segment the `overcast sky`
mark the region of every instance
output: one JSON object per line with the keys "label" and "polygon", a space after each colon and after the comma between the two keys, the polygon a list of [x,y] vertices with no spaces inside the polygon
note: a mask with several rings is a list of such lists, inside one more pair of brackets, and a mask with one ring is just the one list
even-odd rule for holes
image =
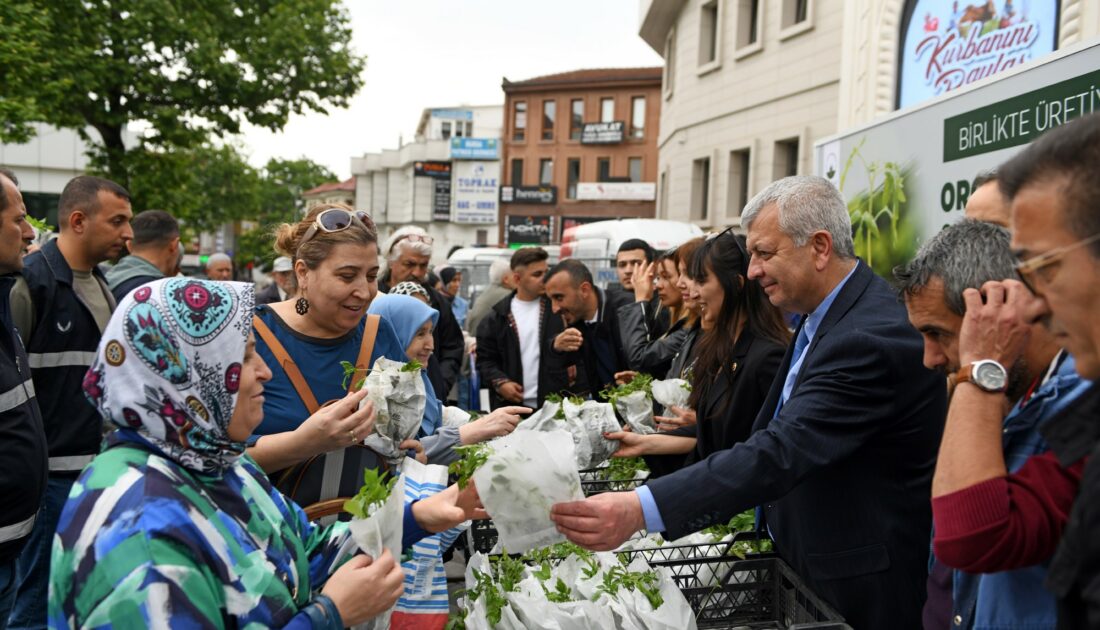
{"label": "overcast sky", "polygon": [[327,166],[341,178],[350,177],[350,157],[398,146],[399,135],[411,141],[422,110],[432,106],[503,104],[502,77],[515,80],[580,68],[662,66],[662,59],[638,36],[639,0],[345,0],[350,11],[355,51],[366,56],[365,85],[346,110],[292,117],[282,133],[249,128],[240,137],[253,165],[261,166],[271,157],[296,158],[303,155]]}

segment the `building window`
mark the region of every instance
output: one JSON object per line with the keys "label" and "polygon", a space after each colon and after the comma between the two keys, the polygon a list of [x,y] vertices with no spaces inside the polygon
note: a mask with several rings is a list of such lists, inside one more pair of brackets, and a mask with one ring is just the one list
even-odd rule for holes
{"label": "building window", "polygon": [[540,159],[539,166],[539,185],[551,185],[553,178],[553,160],[548,158]]}
{"label": "building window", "polygon": [[465,134],[468,138],[473,136],[473,122],[468,120],[465,124]]}
{"label": "building window", "polygon": [[760,18],[760,0],[738,0],[737,39],[737,47],[741,48],[757,44],[759,40]]}
{"label": "building window", "polygon": [[751,154],[749,149],[730,151],[727,205],[727,217],[739,217],[748,200],[748,196],[750,177]]}
{"label": "building window", "polygon": [[576,199],[577,191],[577,185],[580,179],[581,161],[579,158],[570,158],[567,162],[567,184],[566,199]]}
{"label": "building window", "polygon": [[523,169],[524,163],[522,159],[512,159],[511,164],[511,173],[510,184],[513,186],[523,186]]}
{"label": "building window", "polygon": [[610,181],[611,161],[610,157],[602,157],[597,159],[597,182],[606,182]]}
{"label": "building window", "polygon": [[615,113],[614,102],[614,98],[603,98],[600,100],[601,114],[600,122],[610,122],[614,121]]}
{"label": "building window", "polygon": [[810,0],[783,0],[781,25],[784,29],[807,21],[809,14],[809,6]]}
{"label": "building window", "polygon": [[691,204],[691,220],[704,222],[708,221],[709,213],[710,158],[694,159],[693,166]]}
{"label": "building window", "polygon": [[698,65],[702,66],[716,61],[718,52],[719,30],[719,5],[717,0],[711,0],[700,7],[700,15],[699,54]]}
{"label": "building window", "polygon": [[514,106],[513,129],[513,140],[518,141],[524,141],[527,122],[527,103],[524,101],[517,101]]}
{"label": "building window", "polygon": [[443,121],[441,124],[441,132],[443,140],[449,140],[451,136],[452,130],[452,125],[450,121]]}
{"label": "building window", "polygon": [[575,99],[571,101],[570,138],[571,140],[580,140],[584,121],[584,103],[583,99]]}
{"label": "building window", "polygon": [[775,142],[775,149],[773,178],[777,179],[798,174],[799,160],[799,140],[797,137]]}
{"label": "building window", "polygon": [[665,60],[663,81],[664,85],[664,94],[666,99],[670,98],[673,92],[675,81],[675,66],[676,62],[675,49],[676,44],[675,29],[671,29],[666,39],[665,45],[664,62]]}
{"label": "building window", "polygon": [[476,244],[480,245],[484,245],[488,244],[488,229],[476,229]]}
{"label": "building window", "polygon": [[632,98],[631,103],[631,120],[630,137],[636,139],[640,139],[644,138],[646,110],[646,98],[643,96],[637,96]]}
{"label": "building window", "polygon": [[638,157],[632,157],[628,159],[628,173],[630,181],[635,183],[643,181],[642,178],[642,158]]}
{"label": "building window", "polygon": [[553,140],[554,134],[554,124],[556,113],[556,102],[553,100],[545,100],[542,104],[543,113],[542,132],[542,140]]}

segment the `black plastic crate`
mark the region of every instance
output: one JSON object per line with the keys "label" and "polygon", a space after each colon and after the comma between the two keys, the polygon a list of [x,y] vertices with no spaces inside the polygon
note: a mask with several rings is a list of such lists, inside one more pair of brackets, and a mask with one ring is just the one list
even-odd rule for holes
{"label": "black plastic crate", "polygon": [[695,613],[699,628],[758,628],[836,630],[851,630],[838,613],[810,590],[790,567],[777,556],[763,554],[738,561],[720,557],[674,560],[653,563],[672,570],[674,579]]}
{"label": "black plastic crate", "polygon": [[627,491],[635,489],[645,484],[647,479],[612,480],[603,478],[606,468],[592,468],[578,471],[583,492],[586,497],[607,492]]}

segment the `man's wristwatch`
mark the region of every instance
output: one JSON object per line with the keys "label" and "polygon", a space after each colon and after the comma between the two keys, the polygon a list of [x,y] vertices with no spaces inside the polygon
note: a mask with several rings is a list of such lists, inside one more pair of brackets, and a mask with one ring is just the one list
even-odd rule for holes
{"label": "man's wristwatch", "polygon": [[979,360],[962,367],[956,375],[956,384],[970,382],[984,391],[992,393],[999,393],[1004,392],[1007,386],[1007,369],[995,360]]}

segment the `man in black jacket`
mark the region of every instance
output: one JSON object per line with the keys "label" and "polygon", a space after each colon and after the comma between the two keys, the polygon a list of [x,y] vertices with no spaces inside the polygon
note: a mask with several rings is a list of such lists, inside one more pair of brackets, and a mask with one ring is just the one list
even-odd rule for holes
{"label": "man in black jacket", "polygon": [[436,290],[425,282],[432,253],[434,239],[422,229],[414,226],[399,228],[381,247],[387,262],[386,270],[379,280],[379,291],[385,293],[393,286],[403,281],[415,281],[423,284],[429,295],[429,305],[439,311],[439,319],[433,331],[435,346],[434,354],[436,366],[429,364],[429,377],[440,401],[446,401],[448,394],[457,381],[465,351],[464,337],[451,308],[450,302]]}
{"label": "man in black jacket", "polygon": [[96,353],[100,339],[116,304],[98,264],[118,256],[132,237],[129,192],[113,182],[96,177],[80,176],[70,180],[62,192],[58,212],[60,236],[26,257],[23,278],[17,281],[11,292],[12,317],[27,348],[36,395],[43,417],[49,451],[49,476],[41,513],[19,561],[19,590],[10,621],[10,628],[39,627],[45,626],[51,545],[60,511],[78,474],[99,452],[103,426],[101,417],[83,394],[83,378]]}
{"label": "man in black jacket", "polygon": [[661,307],[660,300],[655,292],[647,299],[638,299],[634,280],[648,271],[652,274],[656,273],[651,267],[656,257],[656,251],[645,241],[638,238],[631,238],[621,243],[616,254],[615,263],[616,272],[619,279],[620,287],[607,289],[606,293],[613,295],[616,299],[628,304],[635,303],[643,316],[651,339],[659,338],[667,331],[670,325],[668,310]]}
{"label": "man in black jacket", "polygon": [[653,481],[634,492],[606,493],[584,501],[555,505],[551,515],[569,539],[594,549],[614,548],[636,530],[665,531],[670,539],[725,521],[744,510],[759,506],[778,552],[819,596],[835,607],[853,628],[920,629],[928,565],[931,478],[946,411],[946,390],[942,376],[922,365],[923,343],[893,289],[855,256],[846,204],[834,186],[822,177],[793,176],[775,182],[751,200],[741,218],[748,231],[749,279],[759,282],[773,305],[804,316],[794,343],[789,348],[748,439],[677,472]]}
{"label": "man in black jacket", "polygon": [[614,375],[629,368],[621,337],[617,315],[618,309],[628,303],[625,296],[608,293],[595,286],[590,270],[577,259],[566,259],[551,268],[546,276],[545,291],[552,304],[554,313],[560,315],[569,327],[554,338],[552,346],[557,361],[577,365],[577,383],[572,393],[596,398],[604,388],[615,385]]}
{"label": "man in black jacket", "polygon": [[544,295],[543,278],[546,274],[548,253],[540,247],[518,249],[511,258],[512,280],[515,291],[508,297],[497,302],[484,317],[477,329],[477,366],[482,382],[489,386],[491,408],[522,404],[533,409],[541,407],[547,394],[558,393],[569,386],[567,370],[555,363],[549,347],[552,339],[564,329],[562,318],[553,314],[550,302]]}
{"label": "man in black jacket", "polygon": [[32,531],[47,483],[47,449],[42,420],[36,400],[26,353],[10,317],[8,298],[14,275],[18,275],[23,266],[23,256],[34,234],[26,219],[26,210],[14,175],[5,169],[0,170],[0,295],[0,393],[0,522],[0,627],[6,627],[16,591],[17,560]]}

